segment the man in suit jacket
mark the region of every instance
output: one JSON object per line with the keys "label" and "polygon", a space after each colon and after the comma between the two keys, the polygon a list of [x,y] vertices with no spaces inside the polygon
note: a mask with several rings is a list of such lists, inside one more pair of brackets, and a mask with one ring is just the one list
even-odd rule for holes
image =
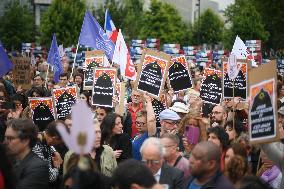
{"label": "man in suit jacket", "polygon": [[157,182],[161,184],[165,184],[169,186],[169,189],[181,189],[183,186],[183,173],[182,171],[168,165],[164,162],[163,157],[165,153],[165,149],[158,138],[151,137],[144,141],[144,142],[140,150],[142,157],[142,162],[144,162],[151,171],[155,178]]}
{"label": "man in suit jacket", "polygon": [[17,183],[16,184],[16,189],[47,189],[48,187],[49,176],[48,164],[42,160],[35,154],[31,150],[35,144],[37,140],[37,129],[31,120],[15,119],[8,122],[7,127],[5,134],[5,140],[4,142],[8,150],[8,154],[15,158],[14,169],[15,174]]}

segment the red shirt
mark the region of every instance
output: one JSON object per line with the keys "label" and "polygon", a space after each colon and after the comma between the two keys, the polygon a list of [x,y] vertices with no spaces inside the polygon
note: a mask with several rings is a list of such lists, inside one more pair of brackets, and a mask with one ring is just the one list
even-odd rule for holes
{"label": "red shirt", "polygon": [[141,102],[140,104],[136,111],[134,111],[132,107],[132,103],[129,103],[128,108],[129,112],[131,113],[132,123],[132,131],[131,136],[132,138],[136,136],[138,132],[137,128],[136,127],[136,113],[142,110],[143,109],[143,105]]}

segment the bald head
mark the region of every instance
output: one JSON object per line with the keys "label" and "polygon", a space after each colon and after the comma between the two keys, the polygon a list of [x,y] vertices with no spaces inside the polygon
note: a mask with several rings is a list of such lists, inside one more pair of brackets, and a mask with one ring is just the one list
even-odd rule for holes
{"label": "bald head", "polygon": [[212,142],[208,141],[198,143],[195,147],[194,150],[198,150],[199,151],[203,154],[204,154],[204,160],[207,161],[213,160],[219,163],[221,158],[221,153],[220,149],[217,145]]}

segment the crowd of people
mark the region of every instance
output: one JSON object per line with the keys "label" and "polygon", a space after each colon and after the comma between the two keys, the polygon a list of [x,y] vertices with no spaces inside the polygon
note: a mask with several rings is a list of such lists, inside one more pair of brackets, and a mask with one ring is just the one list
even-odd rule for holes
{"label": "crowd of people", "polygon": [[[67,60],[62,61],[64,72],[59,77],[59,82],[54,84],[52,72],[47,73],[48,66],[37,56],[37,61],[32,70],[31,88],[26,90],[14,85],[12,72],[8,73],[0,79],[0,189],[63,189],[71,188],[78,189],[101,188],[134,189],[145,188],[160,189],[164,188],[173,189],[204,189],[211,188],[266,189],[270,188],[279,189],[284,188],[284,178],[282,174],[284,167],[284,146],[281,140],[277,142],[255,145],[250,144],[248,133],[248,102],[240,102],[237,97],[231,100],[225,100],[216,105],[205,104],[199,96],[203,77],[202,68],[197,66],[191,68],[193,88],[176,93],[166,85],[163,92],[166,96],[166,109],[162,111],[156,116],[152,102],[152,98],[146,93],[139,92],[133,88],[133,81],[127,81],[125,97],[126,104],[123,112],[118,108],[119,104],[114,96],[113,100],[115,107],[92,106],[91,92],[83,90],[84,70],[76,69],[72,77],[70,67]],[[93,126],[95,133],[95,139],[92,152],[84,155],[77,154],[67,147],[56,127],[59,123],[69,130],[72,126],[72,116],[68,115],[63,119],[52,121],[46,125],[34,123],[28,101],[28,97],[51,97],[53,88],[59,88],[76,85],[80,92],[80,99],[84,100],[93,113]],[[280,130],[284,124],[284,85],[279,75],[277,88],[278,102],[278,123]]]}

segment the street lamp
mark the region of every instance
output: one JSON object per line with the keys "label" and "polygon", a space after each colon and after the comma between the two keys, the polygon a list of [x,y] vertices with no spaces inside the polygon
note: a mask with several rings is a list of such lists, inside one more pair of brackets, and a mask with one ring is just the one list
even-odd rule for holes
{"label": "street lamp", "polygon": [[200,43],[200,19],[201,5],[201,0],[197,0],[197,2],[196,6],[198,6],[198,24],[197,22],[198,26],[198,40],[197,38],[198,42],[198,46]]}

